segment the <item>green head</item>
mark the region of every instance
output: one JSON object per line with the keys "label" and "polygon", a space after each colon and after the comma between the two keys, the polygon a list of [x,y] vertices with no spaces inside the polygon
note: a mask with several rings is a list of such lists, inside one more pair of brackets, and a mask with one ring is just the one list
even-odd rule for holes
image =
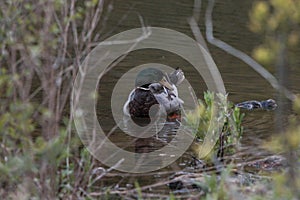
{"label": "green head", "polygon": [[135,85],[136,87],[140,87],[146,85],[147,85],[154,83],[159,83],[171,90],[173,90],[174,89],[167,80],[166,76],[161,70],[154,68],[148,68],[144,69],[138,73],[135,81]]}

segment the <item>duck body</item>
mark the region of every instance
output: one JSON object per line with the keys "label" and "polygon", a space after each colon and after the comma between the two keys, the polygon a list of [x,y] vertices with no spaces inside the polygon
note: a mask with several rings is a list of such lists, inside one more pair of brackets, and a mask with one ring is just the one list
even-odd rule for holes
{"label": "duck body", "polygon": [[129,95],[128,99],[123,108],[123,111],[126,116],[130,116],[132,118],[149,118],[149,112],[151,107],[156,104],[160,106],[163,106],[168,116],[172,116],[175,112],[176,114],[180,113],[183,102],[178,96],[177,84],[180,84],[184,79],[183,72],[179,69],[177,69],[169,75],[163,73],[161,70],[153,68],[148,68],[141,71],[137,76],[135,83],[135,88]]}
{"label": "duck body", "polygon": [[146,90],[141,88],[136,88],[130,95],[130,100],[128,103],[124,112],[132,117],[145,118],[149,118],[149,113],[151,106],[156,105],[154,104],[159,104],[155,97],[150,90]]}

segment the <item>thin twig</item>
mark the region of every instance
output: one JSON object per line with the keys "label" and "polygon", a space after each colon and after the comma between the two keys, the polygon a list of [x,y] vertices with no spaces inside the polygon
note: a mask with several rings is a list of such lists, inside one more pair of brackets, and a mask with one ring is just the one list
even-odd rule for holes
{"label": "thin twig", "polygon": [[95,182],[99,180],[103,177],[108,173],[113,170],[117,168],[123,163],[125,159],[123,158],[121,159],[115,164],[108,169],[106,170],[94,179],[88,186],[88,188],[92,186]]}

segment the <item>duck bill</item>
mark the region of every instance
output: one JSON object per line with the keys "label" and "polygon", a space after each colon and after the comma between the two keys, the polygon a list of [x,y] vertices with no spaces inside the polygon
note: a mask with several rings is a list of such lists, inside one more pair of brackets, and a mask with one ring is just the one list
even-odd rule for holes
{"label": "duck bill", "polygon": [[165,77],[160,81],[159,82],[160,84],[164,86],[170,90],[174,90],[173,86],[167,81]]}

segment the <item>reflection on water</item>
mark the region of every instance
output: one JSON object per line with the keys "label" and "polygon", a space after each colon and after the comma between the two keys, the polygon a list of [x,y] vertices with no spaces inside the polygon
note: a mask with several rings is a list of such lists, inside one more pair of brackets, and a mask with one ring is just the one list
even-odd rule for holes
{"label": "reflection on water", "polygon": [[[148,0],[144,1],[132,0],[116,0],[113,5],[114,9],[112,14],[108,18],[103,32],[112,35],[116,33],[141,26],[138,15],[142,16],[146,25],[170,28],[184,33],[192,37],[194,37],[186,20],[192,15],[192,10],[193,2],[188,0],[175,1],[171,0],[162,1],[158,0]],[[157,50],[144,50],[131,53],[115,67],[113,71],[108,73],[101,81],[99,87],[99,98],[97,106],[98,117],[100,124],[105,124],[106,131],[110,131],[116,124],[113,120],[110,107],[111,104],[110,100],[112,91],[117,81],[125,72],[134,67],[144,63],[161,63],[170,66],[174,68],[178,67],[182,68],[187,79],[193,87],[197,89],[196,94],[198,98],[202,97],[206,87],[202,79],[185,60],[169,53]],[[221,73],[230,100],[236,103],[248,100],[263,100],[271,98],[276,99],[276,93],[269,84],[248,66],[215,47],[207,46]],[[245,1],[223,1],[217,1],[214,13],[215,29],[216,36],[247,53],[250,54],[252,49],[260,43],[260,39],[248,31],[247,27],[248,19],[248,12],[253,1],[247,0]],[[236,160],[245,161],[263,157],[269,153],[258,147],[276,132],[274,121],[275,116],[275,112],[257,111],[247,111],[244,120],[244,132],[241,149],[243,155]],[[168,123],[161,132],[148,139],[140,139],[136,140],[132,137],[125,134],[122,130],[118,129],[110,135],[110,139],[119,146],[128,150],[138,152],[148,152],[160,148],[170,141],[174,136],[176,128]],[[188,151],[184,155],[173,164],[156,172],[136,176],[130,175],[131,178],[127,177],[115,180],[111,178],[111,181],[119,181],[119,185],[133,183],[136,179],[142,184],[148,184],[167,177],[175,171],[186,169],[187,165],[192,159],[192,152]],[[295,73],[292,74],[291,83],[296,83],[292,86],[294,90],[299,92],[299,78],[300,74],[299,69],[293,69]],[[200,27],[202,28],[203,20],[200,20]],[[286,122],[282,122],[282,126],[286,126]],[[287,116],[290,111],[286,111]],[[162,186],[162,190],[167,189]]]}

